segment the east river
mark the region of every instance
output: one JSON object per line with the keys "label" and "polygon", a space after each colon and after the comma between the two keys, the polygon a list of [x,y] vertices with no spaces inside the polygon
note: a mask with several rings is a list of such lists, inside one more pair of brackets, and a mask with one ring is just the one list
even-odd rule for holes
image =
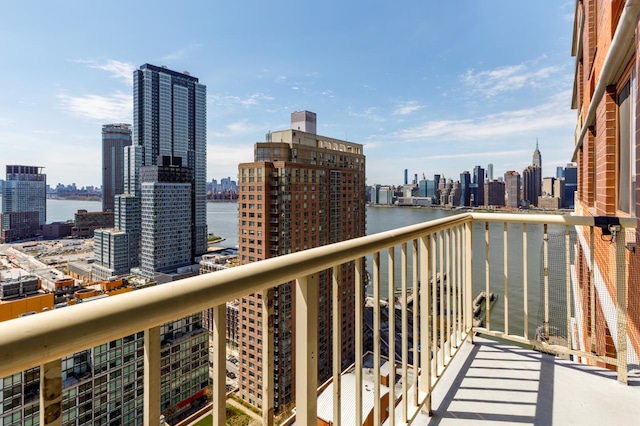
{"label": "east river", "polygon": [[[375,207],[371,206],[367,208],[367,235],[457,214],[458,212],[438,209],[424,208]],[[510,326],[513,332],[517,332],[523,328],[523,291],[519,284],[522,280],[522,226],[510,227],[508,265],[510,286],[509,291],[510,312],[509,316]],[[541,261],[542,235],[538,232],[540,227],[530,225],[528,239],[529,264],[528,268],[529,286],[528,294],[530,319],[529,324],[530,333],[535,332],[535,327],[541,323],[540,293],[542,272]],[[238,247],[238,219],[237,204],[232,202],[208,202],[207,207],[208,232],[224,238],[223,246]],[[497,293],[498,301],[492,309],[492,324],[501,327],[504,315],[501,299],[504,288],[503,265],[503,229],[501,223],[490,227],[490,279],[493,292]],[[47,222],[73,220],[76,210],[100,211],[102,203],[93,201],[61,200],[47,199]],[[473,248],[474,258],[474,267],[473,276],[475,293],[485,288],[485,274],[484,223],[475,223],[474,228]],[[550,251],[564,253],[562,230],[550,228]],[[381,292],[383,298],[387,298],[387,290],[385,266],[386,255],[380,256],[383,260],[382,287]],[[560,264],[558,275],[563,278],[564,260],[551,257],[551,262],[555,262],[556,270]],[[552,287],[558,287],[564,292],[564,281],[556,283],[552,282]],[[399,270],[395,281],[400,285]],[[371,268],[370,258],[366,267]],[[369,294],[372,288],[367,288]]]}

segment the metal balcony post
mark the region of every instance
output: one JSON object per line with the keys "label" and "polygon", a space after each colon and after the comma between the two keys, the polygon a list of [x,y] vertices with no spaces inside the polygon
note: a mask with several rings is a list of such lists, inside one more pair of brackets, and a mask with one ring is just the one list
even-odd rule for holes
{"label": "metal balcony post", "polygon": [[40,366],[40,412],[39,410],[40,425],[47,426],[62,426],[62,360],[58,359]]}
{"label": "metal balcony post", "polygon": [[388,252],[388,298],[389,302],[387,311],[388,317],[388,340],[389,348],[388,353],[390,369],[389,382],[389,404],[388,409],[389,413],[388,426],[394,426],[395,422],[395,412],[394,408],[395,394],[395,386],[390,384],[395,384],[395,325],[395,247],[389,247]]}
{"label": "metal balcony post", "polygon": [[226,360],[225,356],[226,352],[226,304],[213,306],[213,367],[214,365],[212,391],[213,400],[213,426],[221,426],[226,424]]}
{"label": "metal balcony post", "polygon": [[296,422],[302,424],[317,424],[317,405],[318,323],[318,281],[316,273],[308,276],[296,278],[295,291],[295,347],[296,353],[295,374],[296,386],[295,390],[296,398]]}
{"label": "metal balcony post", "polygon": [[154,425],[159,423],[160,416],[161,379],[160,326],[145,330],[144,335],[144,425]]}
{"label": "metal balcony post", "polygon": [[619,383],[627,384],[627,293],[626,270],[627,264],[625,250],[625,231],[623,227],[622,230],[617,232],[614,236],[616,243],[616,277],[617,331],[617,375]]}
{"label": "metal balcony post", "polygon": [[363,423],[362,418],[362,410],[363,402],[362,387],[363,375],[362,371],[363,365],[363,339],[364,317],[363,313],[364,307],[364,284],[363,280],[364,276],[363,258],[359,258],[355,260],[355,320],[356,324],[355,331],[355,365],[356,387],[356,404],[355,423],[360,425]]}
{"label": "metal balcony post", "polygon": [[263,346],[262,361],[262,379],[263,383],[262,402],[262,417],[263,425],[268,426],[273,425],[275,392],[274,389],[274,370],[275,358],[274,331],[274,308],[274,288],[270,288],[262,291],[262,315],[263,329],[262,342]]}
{"label": "metal balcony post", "polygon": [[341,422],[341,372],[342,336],[342,332],[341,280],[341,269],[339,265],[332,268],[332,290],[333,298],[332,302],[333,346],[333,422],[334,426],[340,426]]}

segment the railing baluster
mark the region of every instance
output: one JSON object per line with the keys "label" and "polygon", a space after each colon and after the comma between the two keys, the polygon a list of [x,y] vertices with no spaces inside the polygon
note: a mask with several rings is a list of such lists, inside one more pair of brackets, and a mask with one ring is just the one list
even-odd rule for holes
{"label": "railing baluster", "polygon": [[408,309],[407,298],[408,262],[407,256],[408,246],[406,242],[401,245],[401,322],[402,320],[401,330],[402,370],[402,421],[406,424],[408,416],[408,331]]}
{"label": "railing baluster", "polygon": [[453,290],[452,299],[452,340],[453,349],[458,347],[458,328],[459,324],[458,313],[459,291],[458,293],[459,281],[458,269],[459,267],[460,259],[458,255],[459,246],[458,231],[459,227],[457,226],[452,229],[453,238],[452,245],[452,292]]}
{"label": "railing baluster", "polygon": [[[421,287],[419,296],[420,300],[413,303],[419,303],[419,308],[414,305],[414,310],[420,310],[420,345],[421,349],[420,358],[420,369],[421,373],[420,388],[421,391],[427,393],[426,406],[422,406],[424,410],[431,414],[431,400],[432,378],[431,371],[432,357],[430,351],[430,335],[433,330],[429,330],[429,320],[428,316],[430,300],[429,299],[429,276],[430,268],[435,269],[429,261],[430,248],[430,243],[433,243],[434,236],[420,237],[420,277]],[[417,374],[417,367],[414,372]],[[417,365],[416,359],[414,362]]]}
{"label": "railing baluster", "polygon": [[463,338],[464,322],[463,324],[464,314],[464,277],[463,268],[464,254],[462,246],[464,242],[464,225],[457,226],[457,290],[458,288],[457,297],[457,311],[458,315],[457,324],[457,335],[456,346],[459,346]]}
{"label": "railing baluster", "polygon": [[143,386],[144,398],[144,424],[150,425],[154,425],[158,423],[160,418],[160,399],[161,377],[160,326],[144,330],[144,382]]}
{"label": "railing baluster", "polygon": [[431,328],[428,343],[430,343],[431,348],[431,352],[429,357],[431,374],[433,378],[437,378],[437,367],[438,361],[437,357],[438,353],[438,321],[437,290],[438,286],[437,275],[437,253],[438,249],[437,244],[437,233],[430,234],[430,247],[431,261],[429,265],[431,273],[431,281],[427,280],[425,291],[431,290],[431,298],[428,304],[426,301],[426,312],[428,312],[431,307]]}
{"label": "railing baluster", "polygon": [[356,400],[355,423],[359,425],[363,424],[362,417],[362,385],[363,379],[362,375],[363,367],[363,338],[364,320],[363,311],[364,307],[363,303],[364,299],[363,290],[363,279],[364,275],[363,270],[363,258],[359,258],[355,260],[355,281],[356,285],[355,294],[355,319],[356,323],[355,332],[355,366],[356,388]]}
{"label": "railing baluster", "polygon": [[445,304],[444,283],[445,279],[444,258],[445,245],[444,242],[444,231],[438,232],[439,268],[440,273],[439,292],[439,310],[438,314],[440,319],[439,324],[439,365],[437,369],[437,377],[441,374],[440,369],[444,368],[445,362],[444,356],[445,354],[445,329],[444,331],[445,323]]}
{"label": "railing baluster", "polygon": [[373,295],[374,299],[373,316],[373,323],[374,327],[373,334],[373,343],[374,359],[373,363],[374,379],[374,424],[379,425],[382,419],[380,395],[380,388],[381,384],[380,375],[381,348],[380,341],[381,335],[380,330],[381,326],[380,309],[380,253],[376,251],[373,255]]}
{"label": "railing baluster", "polygon": [[[62,359],[57,359],[40,366],[40,394],[39,419],[40,425],[47,426],[62,426]],[[157,421],[159,421],[159,410],[158,415]],[[159,348],[158,350],[158,359],[159,357]]]}
{"label": "railing baluster", "polygon": [[571,307],[571,281],[570,254],[571,250],[570,243],[570,227],[565,225],[565,274],[566,296],[566,305],[567,315],[566,319],[567,323],[567,348],[570,350],[572,347],[572,333],[571,320],[572,316]]}
{"label": "railing baluster", "polygon": [[445,306],[446,314],[445,331],[444,335],[445,339],[445,345],[443,349],[445,353],[442,355],[445,359],[451,357],[451,330],[452,332],[451,323],[451,282],[452,278],[451,273],[451,228],[449,228],[444,232],[445,244],[445,260],[446,268],[445,266],[446,280],[443,281],[446,295]]}
{"label": "railing baluster", "polygon": [[[413,338],[413,374],[412,378],[413,398],[413,405],[417,407],[419,403],[418,392],[419,388],[418,385],[419,345],[421,336],[419,330],[419,318],[418,314],[419,308],[427,309],[422,313],[428,317],[428,308],[421,306],[419,298],[420,291],[428,291],[428,286],[426,282],[419,283],[418,276],[418,271],[424,267],[421,263],[419,268],[418,249],[418,240],[412,240],[412,300],[413,330],[412,334]],[[421,260],[424,260],[424,254],[421,254]]]}
{"label": "railing baluster", "polygon": [[623,228],[614,235],[616,246],[616,278],[617,330],[617,346],[616,350],[617,362],[617,378],[620,383],[627,384],[628,376],[627,365],[627,292],[625,246],[625,229]]}
{"label": "railing baluster", "polygon": [[522,257],[523,261],[523,299],[524,321],[524,331],[523,336],[526,340],[529,338],[528,323],[529,323],[528,314],[528,241],[527,243],[528,237],[527,225],[525,222],[523,225],[523,253]]}
{"label": "railing baluster", "polygon": [[590,331],[591,329],[590,338],[590,344],[591,352],[594,353],[596,352],[596,332],[595,309],[595,272],[594,237],[594,228],[592,225],[590,228],[590,258],[589,262],[590,292]]}
{"label": "railing baluster", "polygon": [[389,419],[388,424],[391,426],[395,425],[395,403],[395,365],[395,268],[395,247],[389,247],[388,252],[388,297],[389,301],[388,310],[388,327],[389,361]]}
{"label": "railing baluster", "polygon": [[341,366],[342,344],[342,309],[340,301],[342,295],[340,282],[341,266],[334,266],[332,269],[332,309],[333,363],[333,424],[337,426],[341,425],[341,374],[342,370]]}
{"label": "railing baluster", "polygon": [[548,224],[544,223],[543,250],[543,266],[544,288],[544,319],[545,341],[548,342],[549,340],[549,288],[548,263]]}
{"label": "railing baluster", "polygon": [[[222,304],[213,307],[213,367],[213,381],[212,398],[213,404],[212,413],[214,426],[222,426],[226,424],[226,328],[226,304]],[[263,380],[263,385],[267,384]]]}
{"label": "railing baluster", "polygon": [[296,278],[295,287],[295,333],[296,337],[295,341],[296,359],[295,365],[296,375],[296,386],[295,390],[296,402],[296,420],[302,424],[315,424],[317,420],[317,398],[318,318],[318,278],[316,273],[308,276]]}
{"label": "railing baluster", "polygon": [[465,244],[464,258],[465,266],[464,270],[465,289],[464,296],[466,317],[465,318],[465,332],[470,334],[470,342],[473,342],[473,263],[473,221],[469,220],[465,225]]}
{"label": "railing baluster", "polygon": [[275,364],[275,326],[274,322],[275,316],[275,290],[273,287],[262,291],[262,298],[263,340],[262,373],[263,388],[262,395],[262,417],[263,425],[268,426],[273,425],[275,392],[275,376],[274,372]]}
{"label": "railing baluster", "polygon": [[504,283],[504,333],[509,336],[509,285],[508,262],[508,226],[507,222],[504,222],[503,237],[503,253],[504,255],[503,259]]}
{"label": "railing baluster", "polygon": [[488,331],[491,330],[490,323],[491,306],[490,287],[490,251],[489,228],[489,222],[485,222],[485,291],[486,295],[485,300],[485,327]]}

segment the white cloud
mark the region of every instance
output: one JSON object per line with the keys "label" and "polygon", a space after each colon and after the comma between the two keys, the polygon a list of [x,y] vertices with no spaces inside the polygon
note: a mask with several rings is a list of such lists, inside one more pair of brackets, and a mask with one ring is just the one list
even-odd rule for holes
{"label": "white cloud", "polygon": [[575,121],[575,114],[564,104],[570,93],[561,93],[550,102],[534,108],[503,112],[476,118],[455,120],[439,120],[429,121],[421,125],[398,132],[397,137],[406,141],[421,141],[435,139],[442,141],[454,140],[461,141],[468,141],[492,138],[505,137],[518,134],[535,133],[545,129],[556,128],[573,125]]}
{"label": "white cloud", "polygon": [[257,92],[244,97],[224,95],[218,95],[214,94],[209,96],[209,100],[211,104],[219,106],[228,106],[239,105],[247,107],[259,105],[265,102],[273,100],[274,98],[270,96],[263,93]]}
{"label": "white cloud", "polygon": [[409,101],[399,105],[394,109],[393,114],[396,115],[407,115],[419,110],[423,108],[423,106],[418,104],[416,101]]}
{"label": "white cloud", "polygon": [[516,90],[526,87],[536,87],[549,78],[560,71],[562,67],[556,66],[549,66],[531,70],[525,63],[517,65],[497,68],[490,70],[475,72],[469,69],[461,78],[462,82],[470,87],[472,91],[482,96],[491,97],[503,92],[507,92]]}
{"label": "white cloud", "polygon": [[173,61],[182,59],[188,57],[190,53],[199,49],[202,47],[202,43],[193,43],[184,47],[173,52],[167,54],[161,57],[162,60],[169,61]]}
{"label": "white cloud", "polygon": [[106,63],[89,65],[92,68],[98,69],[106,71],[111,74],[111,76],[115,78],[124,80],[127,84],[132,85],[133,83],[133,72],[136,68],[133,64],[125,62],[114,60],[108,60]]}
{"label": "white cloud", "polygon": [[95,60],[77,59],[67,59],[67,61],[86,65],[90,68],[106,71],[114,78],[123,80],[127,85],[132,85],[133,81],[132,74],[136,66],[130,63],[110,59],[103,63],[99,63]]}
{"label": "white cloud", "polygon": [[76,96],[71,96],[63,93],[58,96],[60,100],[60,104],[63,109],[79,117],[102,122],[131,122],[132,116],[133,99],[131,94],[126,94],[118,91],[109,96],[94,95]]}
{"label": "white cloud", "polygon": [[243,119],[238,121],[237,121],[224,125],[224,129],[227,131],[219,132],[212,132],[211,135],[216,139],[235,137],[240,136],[246,135],[258,132],[265,127],[259,125],[250,123],[249,119]]}

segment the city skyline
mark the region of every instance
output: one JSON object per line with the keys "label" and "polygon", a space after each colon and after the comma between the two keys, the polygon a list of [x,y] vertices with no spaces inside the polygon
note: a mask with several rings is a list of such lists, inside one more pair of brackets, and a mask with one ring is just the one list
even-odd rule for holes
{"label": "city skyline", "polygon": [[[492,163],[497,171],[522,170],[530,163],[530,153],[537,137],[545,158],[542,176],[552,176],[556,167],[569,163],[576,115],[570,108],[574,63],[566,53],[570,46],[574,1],[544,1],[522,7],[505,0],[488,3],[441,4],[429,5],[416,2],[400,9],[391,5],[371,5],[364,14],[354,5],[296,5],[298,15],[312,14],[322,25],[300,37],[280,29],[264,30],[264,25],[290,12],[289,1],[255,5],[248,14],[243,6],[232,4],[207,5],[186,13],[188,26],[172,20],[172,9],[159,6],[153,9],[155,21],[172,29],[151,40],[141,36],[145,27],[134,21],[146,10],[144,5],[127,5],[127,13],[119,15],[120,30],[107,39],[97,28],[106,15],[119,8],[119,3],[78,7],[42,5],[36,12],[19,3],[8,5],[2,19],[1,35],[22,41],[2,47],[7,63],[0,86],[4,96],[0,108],[0,142],[6,164],[36,164],[44,166],[50,182],[75,182],[80,186],[100,186],[100,126],[114,122],[132,122],[131,76],[134,69],[146,62],[167,65],[170,69],[189,70],[208,83],[208,145],[207,176],[237,176],[237,164],[252,155],[253,143],[263,141],[267,131],[286,127],[285,115],[294,110],[311,108],[324,118],[317,132],[360,142],[368,153],[367,184],[401,182],[403,169],[454,176],[477,165]],[[247,25],[237,26],[235,17],[241,17]],[[523,22],[541,22],[531,27]],[[75,28],[68,32],[59,30],[64,27]]]}

